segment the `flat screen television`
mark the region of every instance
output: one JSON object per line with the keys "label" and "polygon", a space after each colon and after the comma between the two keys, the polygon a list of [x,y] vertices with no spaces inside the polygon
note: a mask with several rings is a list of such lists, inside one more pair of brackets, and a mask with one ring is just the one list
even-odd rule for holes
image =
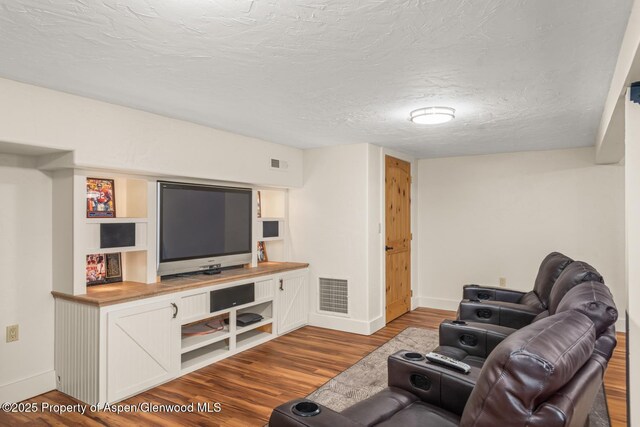
{"label": "flat screen television", "polygon": [[158,259],[158,275],[163,276],[198,271],[213,271],[220,268],[244,264],[251,262],[252,246],[252,189],[214,186],[158,181]]}

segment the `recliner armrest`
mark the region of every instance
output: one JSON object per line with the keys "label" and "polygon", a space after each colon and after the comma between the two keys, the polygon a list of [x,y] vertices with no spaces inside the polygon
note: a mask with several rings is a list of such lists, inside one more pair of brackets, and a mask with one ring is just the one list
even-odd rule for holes
{"label": "recliner armrest", "polygon": [[463,299],[487,301],[500,301],[518,303],[525,294],[525,292],[510,289],[473,284],[468,284],[463,286]]}
{"label": "recliner armrest", "polygon": [[527,305],[496,301],[478,301],[462,300],[459,306],[458,315],[458,320],[487,323],[519,329],[531,323],[540,311]]}
{"label": "recliner armrest", "polygon": [[273,410],[269,420],[269,427],[335,427],[339,426],[350,427],[363,427],[363,425],[346,417],[341,414],[323,406],[318,404],[320,411],[317,415],[309,416],[302,416],[295,413],[293,409],[296,404],[303,402],[311,402],[306,399],[294,399],[277,407]]}
{"label": "recliner armrest", "polygon": [[407,360],[402,356],[411,352],[404,350],[396,353],[388,357],[388,386],[402,389],[416,395],[423,401],[459,415],[461,414],[480,374],[480,369],[472,366],[470,374],[465,374],[448,367],[432,363],[426,360],[416,361]]}
{"label": "recliner armrest", "polygon": [[485,358],[489,355],[494,348],[508,336],[517,329],[485,323],[460,321],[456,320],[445,320],[440,324],[439,333],[439,342],[440,346],[444,346],[455,347],[465,351],[470,355]]}

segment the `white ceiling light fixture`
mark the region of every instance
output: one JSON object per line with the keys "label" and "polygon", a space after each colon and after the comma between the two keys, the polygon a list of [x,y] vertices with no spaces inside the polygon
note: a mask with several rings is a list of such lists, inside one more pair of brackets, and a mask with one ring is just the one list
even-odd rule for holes
{"label": "white ceiling light fixture", "polygon": [[427,107],[415,110],[410,113],[409,120],[416,124],[423,124],[432,125],[445,123],[450,121],[455,118],[455,109],[448,107]]}

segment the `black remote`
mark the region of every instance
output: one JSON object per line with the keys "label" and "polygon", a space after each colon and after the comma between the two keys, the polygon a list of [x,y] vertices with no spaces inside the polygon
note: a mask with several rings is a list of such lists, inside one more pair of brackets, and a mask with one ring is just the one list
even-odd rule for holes
{"label": "black remote", "polygon": [[426,359],[433,363],[434,363],[449,367],[467,374],[469,373],[471,369],[470,365],[467,364],[455,359],[433,352],[431,352],[425,355]]}

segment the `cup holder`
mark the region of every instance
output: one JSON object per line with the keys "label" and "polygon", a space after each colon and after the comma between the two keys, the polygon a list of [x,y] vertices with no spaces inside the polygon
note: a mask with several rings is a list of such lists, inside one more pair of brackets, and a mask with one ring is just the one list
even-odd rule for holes
{"label": "cup holder", "polygon": [[419,353],[415,352],[407,352],[402,355],[403,358],[410,361],[421,361],[425,359],[425,356]]}
{"label": "cup holder", "polygon": [[292,412],[296,415],[303,417],[312,417],[318,415],[321,411],[319,405],[313,402],[308,401],[304,401],[298,403],[292,407]]}
{"label": "cup holder", "polygon": [[456,325],[466,325],[466,321],[458,320],[453,320],[452,323]]}

